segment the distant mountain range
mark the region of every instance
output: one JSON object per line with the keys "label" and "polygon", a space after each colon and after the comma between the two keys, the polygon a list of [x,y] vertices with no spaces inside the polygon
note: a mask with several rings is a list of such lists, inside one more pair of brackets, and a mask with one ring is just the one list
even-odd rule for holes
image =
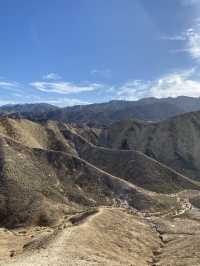
{"label": "distant mountain range", "polygon": [[46,116],[48,112],[55,111],[59,109],[58,107],[45,103],[38,103],[34,104],[12,104],[0,106],[0,117],[4,117],[4,116],[17,118],[21,117],[28,118],[32,120],[37,120],[44,119]]}
{"label": "distant mountain range", "polygon": [[94,126],[100,126],[104,125],[106,126],[118,121],[131,118],[136,118],[147,121],[159,121],[184,113],[200,110],[200,98],[195,98],[182,96],[175,98],[162,98],[164,99],[150,98],[143,99],[136,101],[119,101],[115,100],[107,103],[103,103],[60,108],[47,104],[42,103],[38,104],[12,105],[8,105],[0,107],[0,115],[8,115],[12,117],[20,116],[26,118],[36,121],[43,120],[54,120],[69,123],[88,124]]}

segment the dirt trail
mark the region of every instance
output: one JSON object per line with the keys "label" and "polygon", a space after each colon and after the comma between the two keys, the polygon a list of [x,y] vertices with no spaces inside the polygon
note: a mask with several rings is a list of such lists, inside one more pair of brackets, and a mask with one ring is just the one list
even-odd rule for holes
{"label": "dirt trail", "polygon": [[[34,243],[28,246],[21,255],[15,256],[1,263],[0,266],[48,266],[52,265],[57,266],[114,266],[156,266],[195,265],[200,265],[200,259],[198,256],[199,246],[195,247],[194,250],[198,255],[193,256],[193,249],[186,259],[184,253],[189,249],[187,243],[200,242],[200,222],[192,223],[191,220],[181,220],[180,216],[184,215],[187,211],[192,212],[191,205],[186,199],[179,198],[181,207],[177,213],[169,214],[171,216],[166,219],[166,213],[158,217],[153,215],[146,217],[139,213],[121,208],[109,207],[101,207],[97,209],[92,209],[85,212],[78,213],[65,219],[55,231],[52,236],[38,245]],[[191,223],[188,228],[188,222]],[[197,231],[199,235],[195,236]],[[192,239],[197,236],[196,240]],[[172,256],[168,255],[172,253]]]}
{"label": "dirt trail", "polygon": [[126,210],[117,208],[100,208],[98,212],[88,212],[87,215],[83,214],[80,214],[70,218],[74,222],[74,226],[68,221],[62,230],[58,230],[57,234],[50,240],[42,245],[38,248],[29,249],[22,254],[0,264],[2,266],[37,266],[48,266],[52,265],[57,266],[88,266],[92,265],[107,266],[120,266],[124,265],[129,266],[133,265],[148,266],[148,261],[151,262],[152,250],[151,245],[154,249],[158,248],[160,241],[155,234],[153,234],[150,226],[141,218],[136,215],[128,214]]}
{"label": "dirt trail", "polygon": [[[24,254],[18,256],[6,262],[6,265],[26,266],[35,265],[40,266],[59,265],[74,265],[69,262],[66,255],[65,248],[73,232],[77,230],[78,227],[72,225],[82,226],[88,225],[86,224],[93,220],[104,211],[100,208],[99,211],[87,212],[82,213],[72,216],[68,221],[64,221],[59,227],[52,238],[52,239],[45,243],[45,242],[37,249],[30,249],[24,252]],[[0,264],[1,266],[5,265],[3,261],[3,264]]]}

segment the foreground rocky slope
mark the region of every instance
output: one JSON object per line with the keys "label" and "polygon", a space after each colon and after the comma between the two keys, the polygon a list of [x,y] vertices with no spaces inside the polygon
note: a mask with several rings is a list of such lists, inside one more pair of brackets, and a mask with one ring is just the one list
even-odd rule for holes
{"label": "foreground rocky slope", "polygon": [[[0,232],[1,238],[0,244],[1,250],[0,265],[17,265],[26,266],[31,265],[35,266],[50,265],[62,266],[67,265],[106,265],[117,266],[121,265],[146,266],[161,266],[200,265],[200,258],[199,254],[200,242],[199,236],[200,222],[200,218],[198,209],[185,206],[177,215],[170,214],[157,217],[153,215],[145,217],[139,213],[134,213],[122,208],[107,208],[103,207],[79,214],[71,215],[66,216],[61,222],[59,226],[51,228],[45,227],[38,227],[22,229],[16,229],[12,231],[5,230]],[[5,258],[6,251],[12,258]],[[13,245],[8,247],[9,243],[16,243]]]}
{"label": "foreground rocky slope", "polygon": [[71,226],[69,222],[65,222],[66,228],[62,231],[58,231],[54,237],[50,234],[48,242],[43,241],[41,249],[34,249],[34,246],[30,244],[25,249],[23,255],[12,259],[11,261],[5,261],[6,265],[18,265],[22,266],[35,265],[39,266],[56,265],[62,266],[67,265],[71,266],[78,265],[134,265],[146,266],[152,261],[153,251],[159,248],[161,241],[158,237],[157,233],[140,217],[136,215],[130,215],[122,209],[109,209],[101,208],[97,213],[90,216],[82,221],[76,226]]}
{"label": "foreground rocky slope", "polygon": [[[200,189],[199,182],[180,174],[159,162],[138,151],[114,149],[96,146],[101,133],[100,129],[79,126],[50,121],[37,123],[24,119],[1,118],[0,123],[0,213],[0,265],[53,265],[57,266],[72,265],[164,265],[200,265],[199,251],[199,223]],[[104,131],[101,140],[107,141],[108,133]],[[195,243],[191,242],[194,236]],[[168,261],[169,253],[172,255]],[[188,255],[185,259],[186,250]]]}

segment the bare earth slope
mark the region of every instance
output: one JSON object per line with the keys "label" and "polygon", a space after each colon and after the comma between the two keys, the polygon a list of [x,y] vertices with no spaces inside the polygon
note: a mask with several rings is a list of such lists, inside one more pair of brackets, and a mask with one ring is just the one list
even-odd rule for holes
{"label": "bare earth slope", "polygon": [[[16,142],[20,143],[29,148],[35,148],[65,152],[69,153],[77,157],[79,157],[112,175],[125,179],[135,185],[157,192],[167,193],[179,191],[183,189],[198,189],[199,184],[181,175],[141,153],[133,151],[128,151],[113,149],[102,148],[92,144],[87,139],[97,140],[93,136],[94,132],[86,127],[81,129],[57,122],[49,121],[41,124],[22,119],[6,119],[0,119],[0,133],[11,138]],[[80,132],[82,136],[78,134]]]}
{"label": "bare earth slope", "polygon": [[[62,266],[66,265],[73,266],[94,265],[105,266],[109,265],[114,266],[124,265],[135,266],[179,266],[200,265],[200,258],[199,254],[200,242],[200,216],[198,210],[184,207],[182,214],[174,215],[166,217],[163,216],[159,217],[152,216],[147,218],[137,214],[131,213],[124,209],[116,208],[108,208],[102,207],[97,210],[86,215],[74,215],[65,219],[60,226],[52,229],[43,227],[34,229],[18,230],[3,232],[0,235],[8,238],[16,243],[18,249],[10,249],[11,259],[1,258],[0,265],[21,266],[44,266],[49,265]],[[4,253],[6,250],[6,245],[4,244]]]}
{"label": "bare earth slope", "polygon": [[147,156],[140,152],[132,150],[126,150],[112,149],[101,147],[94,145],[89,142],[84,138],[78,134],[71,131],[67,130],[62,133],[66,135],[69,140],[74,143],[74,147],[80,157],[96,166],[101,169],[113,175],[117,176],[143,188],[160,193],[172,193],[180,191],[184,189],[199,189],[199,183],[192,180],[176,172],[155,160]]}
{"label": "bare earth slope", "polygon": [[200,144],[199,140],[200,136],[200,112],[195,112],[182,115],[157,123],[146,123],[134,120],[129,120],[116,123],[102,133],[100,142],[101,144],[112,148],[129,149],[138,150],[146,154],[185,175],[198,180],[200,177]]}
{"label": "bare earth slope", "polygon": [[116,205],[127,204],[131,207],[141,210],[157,210],[165,208],[170,208],[170,202],[167,201],[167,196],[161,197],[150,193],[139,188],[128,182],[111,175],[72,155],[66,153],[39,149],[31,149],[6,138],[0,138],[1,144],[1,189],[0,193],[1,201],[0,212],[1,220],[1,224],[10,227],[33,224],[44,225],[50,225],[56,223],[69,210],[74,208],[79,209],[93,206],[106,205]]}
{"label": "bare earth slope", "polygon": [[[89,142],[98,139],[99,131],[95,129],[80,127],[50,121],[38,123],[23,119],[14,119],[2,118],[0,122],[0,212],[0,265],[34,265],[53,265],[57,266],[72,265],[152,265],[200,265],[199,252],[199,235],[194,235],[199,229],[199,213],[200,191],[199,183],[179,174],[171,169],[140,152],[112,149],[99,147]],[[168,263],[169,253],[173,254]],[[188,250],[187,259],[184,255]],[[195,245],[192,241],[193,236],[195,240]],[[188,249],[187,244],[193,248]]]}
{"label": "bare earth slope", "polygon": [[[108,173],[99,168],[97,164],[93,165],[85,160],[81,159],[77,154],[84,158],[77,145],[84,151],[86,144],[89,148],[91,145],[66,126],[48,123],[44,125],[36,124],[32,122],[24,120],[17,121],[10,119],[1,121],[0,128],[1,132],[0,139],[0,147],[1,187],[0,194],[1,200],[0,209],[1,225],[9,227],[13,227],[32,224],[39,225],[49,225],[57,223],[63,216],[67,212],[73,209],[87,208],[92,206],[109,205],[114,205],[119,206],[124,205],[142,211],[159,211],[172,208],[176,205],[176,199],[172,198],[167,195],[162,195],[151,192],[139,187],[135,184],[134,179],[117,177],[112,172]],[[169,170],[166,178],[170,178],[172,173],[179,183],[179,190],[183,179],[190,189],[198,189],[199,185],[188,180]],[[151,164],[156,165],[152,169],[152,173],[157,171],[163,167],[158,165],[147,157],[145,160]],[[178,186],[173,181],[170,189],[176,192]],[[115,152],[109,156],[107,161],[116,159]],[[54,135],[48,136],[50,124]],[[141,172],[144,178],[148,179],[148,172]],[[57,137],[59,141],[55,147],[56,150],[49,149],[56,143]],[[150,181],[152,188],[154,180]],[[167,169],[163,168],[163,171],[167,173]]]}
{"label": "bare earth slope", "polygon": [[120,209],[109,209],[101,208],[98,213],[89,217],[76,226],[72,226],[68,225],[64,230],[59,232],[40,248],[38,249],[30,248],[21,256],[14,258],[10,261],[5,261],[6,265],[10,266],[18,265],[22,266],[35,265],[39,266],[56,265],[62,266],[66,265],[70,266],[79,265],[102,265],[100,266],[107,265],[115,266],[124,265],[134,265],[147,266],[152,261],[153,251],[160,247],[161,241],[159,238],[157,233],[141,218],[136,215],[131,215]]}

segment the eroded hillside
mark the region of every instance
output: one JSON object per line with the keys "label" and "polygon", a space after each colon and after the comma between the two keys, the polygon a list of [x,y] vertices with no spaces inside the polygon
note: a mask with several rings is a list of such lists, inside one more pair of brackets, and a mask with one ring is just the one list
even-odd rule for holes
{"label": "eroded hillside", "polygon": [[119,122],[114,124],[102,133],[100,139],[100,145],[110,146],[110,148],[121,149],[131,149],[140,151],[185,175],[194,179],[199,180],[200,174],[200,144],[199,140],[200,136],[200,112],[195,112],[178,116],[168,120],[157,123],[147,123],[133,119]]}
{"label": "eroded hillside", "polygon": [[[100,129],[64,124],[56,121],[34,122],[23,119],[1,118],[0,123],[0,165],[1,169],[0,182],[0,223],[3,228],[1,232],[0,249],[0,265],[46,265],[50,263],[56,265],[166,265],[167,254],[173,250],[179,250],[182,243],[178,240],[183,238],[187,246],[191,241],[191,237],[187,237],[183,227],[183,232],[179,233],[178,220],[182,223],[192,236],[199,227],[199,217],[200,187],[199,182],[182,175],[143,153],[132,150],[123,150],[100,147],[95,145],[98,141],[101,133]],[[182,252],[179,257],[174,256],[170,265],[192,265],[186,263]],[[190,263],[199,262],[198,253],[192,259],[192,249],[188,256]],[[168,226],[174,222],[174,232],[170,231]],[[195,227],[190,231],[191,220]],[[197,243],[199,238],[195,236]]]}

